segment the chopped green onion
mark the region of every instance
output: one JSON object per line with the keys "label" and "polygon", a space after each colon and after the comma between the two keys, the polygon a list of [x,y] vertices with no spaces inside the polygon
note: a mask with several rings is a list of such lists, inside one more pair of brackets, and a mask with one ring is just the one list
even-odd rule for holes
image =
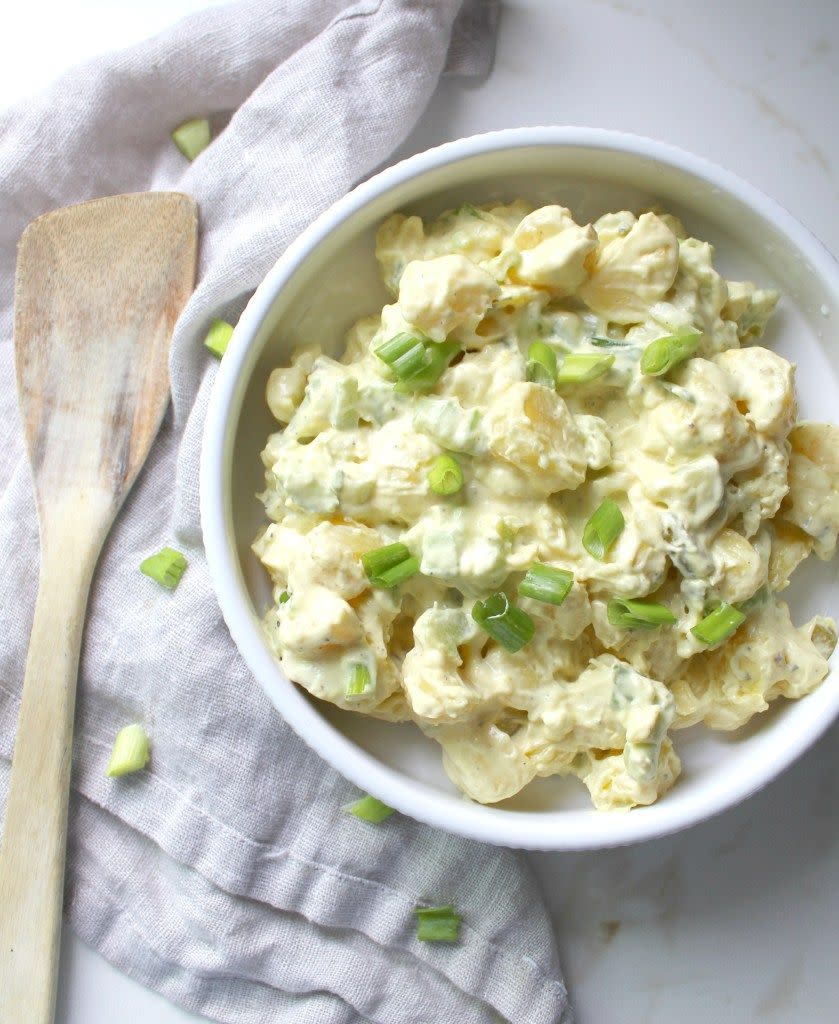
{"label": "chopped green onion", "polygon": [[466,215],[481,219],[483,214],[474,206],[468,203],[464,203],[457,209],[456,213],[460,215]]}
{"label": "chopped green onion", "polygon": [[464,481],[462,468],[455,458],[444,453],[438,457],[433,464],[428,474],[428,481],[430,489],[436,494],[446,496],[454,494],[462,488]]}
{"label": "chopped green onion", "polygon": [[641,373],[650,376],[662,376],[677,365],[689,358],[696,352],[701,334],[694,331],[684,330],[673,334],[659,338],[650,343],[643,351],[640,362]]}
{"label": "chopped green onion", "polygon": [[169,590],[174,590],[178,585],[187,567],[187,561],[183,554],[169,547],[164,547],[160,552],[145,559],[140,565],[140,571],[156,581]]}
{"label": "chopped green onion", "polygon": [[533,638],[535,627],[530,615],[510,603],[508,597],[502,591],[492,595],[484,601],[477,601],[472,609],[472,619],[507,651],[514,653],[521,649]]}
{"label": "chopped green onion", "polygon": [[555,351],[545,343],[540,341],[535,341],[529,347],[527,354],[527,363],[526,370],[527,380],[551,388],[555,388],[557,373],[557,357]]}
{"label": "chopped green onion", "polygon": [[585,383],[592,381],[603,375],[614,364],[615,355],[603,355],[587,353],[571,353],[565,356],[557,372],[556,380],[558,384]]}
{"label": "chopped green onion", "polygon": [[184,156],[192,162],[210,143],[211,135],[209,121],[205,118],[194,118],[182,124],[172,131],[171,136],[174,143]]}
{"label": "chopped green onion", "polygon": [[375,824],[380,823],[394,813],[394,809],[370,795],[366,795],[358,800],[343,807],[345,812],[353,815],[361,820]]}
{"label": "chopped green onion", "polygon": [[414,575],[419,572],[420,565],[420,561],[418,557],[412,556],[402,562],[380,574],[377,580],[370,580],[376,585],[382,588],[391,589],[406,581]]}
{"label": "chopped green onion", "polygon": [[375,687],[369,668],[365,664],[356,662],[349,665],[349,670],[345,692],[346,700],[354,700],[368,695]]}
{"label": "chopped green onion", "polygon": [[279,597],[279,604],[283,604],[287,603],[290,599],[290,595],[288,591],[283,591]]}
{"label": "chopped green onion", "polygon": [[574,577],[572,573],[565,570],[559,569],[539,563],[534,563],[529,568],[526,575],[518,587],[518,595],[559,606],[565,601],[574,583]]}
{"label": "chopped green onion", "polygon": [[427,339],[422,335],[403,332],[386,341],[375,350],[375,354],[386,363],[400,380],[406,379],[425,366],[425,355],[427,343]]}
{"label": "chopped green onion", "polygon": [[583,530],[582,543],[585,549],[595,558],[602,561],[625,527],[625,520],[619,507],[613,499],[605,499],[588,520]]}
{"label": "chopped green onion", "polygon": [[395,386],[396,390],[401,393],[410,393],[431,390],[447,367],[461,350],[460,346],[457,342],[448,341],[440,343],[429,342],[425,347],[424,360],[423,366],[407,377],[398,381]]}
{"label": "chopped green onion", "polygon": [[718,644],[733,634],[746,619],[746,615],[734,606],[721,602],[718,606],[695,625],[691,631],[697,639],[708,645]]}
{"label": "chopped green onion", "polygon": [[415,912],[417,919],[417,938],[422,941],[435,942],[457,942],[459,935],[459,930],[461,919],[452,906],[448,905],[437,907],[416,907]]}
{"label": "chopped green onion", "polygon": [[402,356],[395,360],[390,364],[393,371],[399,380],[409,379],[425,366],[425,359],[426,349],[423,343],[415,344],[415,345]]}
{"label": "chopped green onion", "polygon": [[141,724],[131,724],[121,729],[116,736],[106,771],[106,775],[110,777],[117,777],[143,769],[149,761],[149,739]]}
{"label": "chopped green onion", "polygon": [[411,555],[406,545],[398,542],[371,551],[362,555],[362,563],[368,578],[374,586],[390,589],[405,581],[419,571],[419,559]]}
{"label": "chopped green onion", "polygon": [[629,343],[623,340],[614,339],[600,336],[592,336],[589,340],[592,345],[596,347],[628,347]]}
{"label": "chopped green onion", "polygon": [[401,392],[429,391],[436,383],[442,374],[461,349],[459,344],[453,341],[436,343],[418,333],[403,332],[386,341],[375,350],[376,355],[389,366],[397,378],[396,389]]}
{"label": "chopped green onion", "polygon": [[677,623],[677,617],[663,604],[656,602],[652,602],[614,598],[607,603],[607,613],[608,621],[613,625],[623,629],[632,630],[639,629],[650,630],[665,625],[671,625]]}
{"label": "chopped green onion", "polygon": [[398,542],[365,552],[361,558],[366,574],[370,579],[389,569],[410,557],[410,551],[404,543]]}
{"label": "chopped green onion", "polygon": [[204,344],[211,352],[220,359],[225,353],[234,330],[233,326],[229,323],[218,319],[213,322],[205,339]]}

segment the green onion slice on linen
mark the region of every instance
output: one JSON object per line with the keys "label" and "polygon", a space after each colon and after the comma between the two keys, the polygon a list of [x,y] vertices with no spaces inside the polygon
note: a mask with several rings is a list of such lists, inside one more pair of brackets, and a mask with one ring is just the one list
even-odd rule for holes
{"label": "green onion slice on linen", "polygon": [[121,729],[115,739],[106,773],[110,777],[117,777],[143,769],[148,764],[150,749],[149,739],[141,724],[131,724]]}
{"label": "green onion slice on linen", "polygon": [[737,608],[722,601],[718,606],[695,625],[691,631],[698,640],[708,645],[715,645],[723,641],[732,635],[746,619],[746,615]]}
{"label": "green onion slice on linen", "polygon": [[555,351],[543,341],[535,341],[528,347],[526,371],[527,380],[553,389],[556,385],[557,371],[557,357]]}
{"label": "green onion slice on linen", "polygon": [[620,628],[628,630],[651,630],[664,625],[672,625],[677,622],[677,618],[663,603],[615,598],[609,601],[607,605],[607,616],[610,623]]}
{"label": "green onion slice on linen", "polygon": [[370,582],[375,586],[386,589],[393,588],[408,579],[419,571],[419,559],[412,555],[405,544],[398,542],[364,553],[361,560],[366,574]]}
{"label": "green onion slice on linen", "polygon": [[360,662],[354,662],[347,665],[347,677],[345,691],[345,696],[348,701],[357,700],[369,695],[375,688],[375,682],[367,665]]}
{"label": "green onion slice on linen", "polygon": [[452,361],[461,351],[460,345],[452,341],[446,341],[441,343],[429,342],[425,348],[423,365],[408,377],[398,380],[395,386],[396,391],[403,393],[425,392],[431,390]]}
{"label": "green onion slice on linen", "polygon": [[206,348],[215,355],[219,360],[225,354],[234,330],[233,326],[229,323],[225,321],[217,319],[212,324],[206,336],[204,343]]}
{"label": "green onion slice on linen", "polygon": [[574,577],[572,573],[565,570],[556,568],[539,563],[534,563],[529,568],[524,578],[518,586],[518,595],[559,606],[565,601],[574,583]]}
{"label": "green onion slice on linen", "polygon": [[433,942],[457,942],[459,935],[459,930],[461,919],[451,905],[436,907],[416,907],[415,912],[417,919],[417,938],[422,941]]}
{"label": "green onion slice on linen", "polygon": [[607,498],[600,505],[585,524],[582,537],[582,544],[589,554],[600,561],[604,560],[607,554],[625,527],[625,520],[619,507],[613,499]]}
{"label": "green onion slice on linen", "polygon": [[588,353],[571,353],[565,356],[557,371],[556,380],[558,384],[577,384],[590,382],[598,378],[607,372],[615,361],[615,355],[604,355]]}
{"label": "green onion slice on linen", "polygon": [[459,462],[452,455],[442,454],[434,461],[428,474],[428,481],[431,491],[438,495],[447,496],[454,494],[462,488],[464,481],[463,472]]}
{"label": "green onion slice on linen", "polygon": [[640,362],[641,371],[644,375],[657,377],[665,374],[673,368],[688,359],[696,352],[701,335],[697,331],[684,330],[659,338],[651,342],[643,351]]}
{"label": "green onion slice on linen", "polygon": [[506,594],[499,592],[490,596],[484,601],[477,601],[472,609],[472,619],[505,649],[512,653],[519,651],[532,639],[535,632],[535,626],[531,617],[524,611],[511,604]]}
{"label": "green onion slice on linen", "polygon": [[188,160],[192,161],[209,145],[211,138],[210,125],[207,118],[194,118],[182,124],[173,130],[171,134],[172,140],[180,151]]}
{"label": "green onion slice on linen", "polygon": [[145,559],[140,565],[140,571],[156,581],[167,589],[174,590],[178,585],[188,565],[187,561],[183,554],[172,548],[164,547],[160,552]]}
{"label": "green onion slice on linen", "polygon": [[370,795],[366,795],[356,801],[344,806],[343,810],[361,820],[375,824],[379,824],[394,813],[394,809]]}

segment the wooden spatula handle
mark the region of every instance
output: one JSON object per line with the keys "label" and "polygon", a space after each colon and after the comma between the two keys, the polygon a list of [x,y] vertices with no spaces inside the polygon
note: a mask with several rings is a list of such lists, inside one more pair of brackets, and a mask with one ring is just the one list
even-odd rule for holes
{"label": "wooden spatula handle", "polygon": [[63,893],[66,819],[70,777],[77,670],[88,590],[102,538],[74,536],[70,525],[56,535],[42,537],[42,558],[37,599],[29,647],[0,853],[0,1024],[50,1024],[53,1018]]}

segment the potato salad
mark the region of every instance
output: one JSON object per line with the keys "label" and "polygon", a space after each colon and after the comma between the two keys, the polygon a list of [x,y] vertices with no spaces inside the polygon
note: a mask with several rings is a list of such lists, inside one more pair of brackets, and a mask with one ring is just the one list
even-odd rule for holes
{"label": "potato salad", "polygon": [[779,295],[750,282],[725,280],[714,267],[712,245],[688,235],[677,218],[662,211],[608,213],[581,226],[563,206],[505,205],[463,206],[425,224],[418,216],[392,215],[377,231],[376,257],[393,302],[351,327],[340,359],[327,355],[316,337],[269,377],[266,400],[280,427],[264,449],[266,525],[253,546],[274,584],[265,630],[287,676],[320,700],[390,721],[412,721],[441,747],[445,770],[464,795],[486,804],[509,798],[538,776],[576,775],[600,810],[619,810],[653,803],[680,776],[677,731],[701,722],[713,729],[736,730],[778,697],[801,698],[824,680],[837,635],[834,622],[821,616],[797,625],[781,595],[795,567],[810,554],[831,558],[839,531],[839,428],[797,420],[793,364],[758,343]]}

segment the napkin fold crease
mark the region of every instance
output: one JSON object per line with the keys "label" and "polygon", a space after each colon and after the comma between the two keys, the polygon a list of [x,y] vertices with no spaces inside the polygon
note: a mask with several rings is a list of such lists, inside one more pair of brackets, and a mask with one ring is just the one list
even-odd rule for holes
{"label": "napkin fold crease", "polygon": [[[13,426],[0,453],[0,542],[6,556],[0,591],[0,806],[4,803],[26,650],[37,581],[38,537],[31,483],[17,423],[12,346],[12,287],[16,243],[27,221],[55,207],[103,195],[152,188],[180,188],[198,199],[202,232],[198,285],[176,327],[170,362],[173,402],[151,454],[104,548],[91,594],[80,672],[68,849],[66,910],[70,925],[112,963],[186,1008],[227,1024],[447,1024],[562,1024],[572,1021],[550,925],[527,863],[514,854],[439,832],[398,815],[375,827],[341,812],[358,793],[302,743],[272,708],[239,659],[215,602],[202,550],[197,491],[201,429],[216,366],[200,342],[213,317],[237,317],[249,295],[290,241],[328,205],[388,160],[419,120],[442,72],[481,78],[491,66],[497,13],[496,0],[251,0],[195,14],[156,38],[71,71],[43,94],[0,115],[0,415]],[[114,734],[129,721],[142,721],[153,739],[149,770],[114,781],[103,776]],[[452,902],[463,917],[462,940],[456,945],[423,944],[415,938],[414,906]],[[167,544],[182,548],[190,565],[177,591],[168,594],[137,571],[141,558]],[[210,115],[218,133],[210,147],[189,166],[168,139],[171,128],[190,117]]]}

